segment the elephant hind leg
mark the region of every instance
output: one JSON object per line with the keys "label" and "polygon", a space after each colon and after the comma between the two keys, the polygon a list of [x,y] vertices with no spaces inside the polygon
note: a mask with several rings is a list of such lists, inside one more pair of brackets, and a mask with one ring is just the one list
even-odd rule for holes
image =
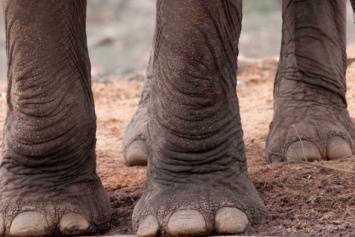
{"label": "elephant hind leg", "polygon": [[315,160],[324,159],[328,160],[349,157],[355,152],[355,126],[347,111],[345,94],[346,90],[345,74],[346,70],[345,32],[346,14],[345,10],[346,4],[345,0],[337,1],[330,1],[317,0],[313,1],[283,1],[283,16],[282,45],[278,72],[275,80],[274,95],[274,115],[267,141],[266,157],[269,162],[291,160]]}
{"label": "elephant hind leg", "polygon": [[[134,166],[147,165],[148,157],[147,131],[148,113],[147,108],[149,101],[149,97],[151,76],[148,69],[148,74],[145,79],[141,96],[141,100],[137,109],[131,121],[126,130],[122,143],[122,148],[125,164],[129,166]],[[151,66],[151,60],[150,63]]]}

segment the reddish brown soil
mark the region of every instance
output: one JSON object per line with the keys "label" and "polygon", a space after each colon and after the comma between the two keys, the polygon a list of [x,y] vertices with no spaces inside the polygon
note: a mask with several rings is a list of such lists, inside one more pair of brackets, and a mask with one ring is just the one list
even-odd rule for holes
{"label": "reddish brown soil", "polygon": [[[355,163],[353,158],[336,161],[325,161],[308,163],[289,163],[267,164],[264,159],[265,147],[265,141],[268,131],[268,125],[272,118],[273,108],[272,90],[277,62],[276,58],[262,60],[244,61],[240,64],[239,80],[246,82],[246,87],[237,90],[239,98],[250,175],[269,211],[267,219],[263,223],[248,230],[247,235],[320,236],[355,236]],[[94,83],[93,88],[96,106],[98,127],[97,134],[97,170],[110,197],[113,210],[112,230],[103,234],[132,234],[130,217],[134,206],[143,191],[146,175],[145,167],[126,167],[123,162],[121,150],[121,142],[126,127],[138,104],[142,85],[142,81],[124,81],[112,83]],[[351,116],[355,115],[355,66],[350,66],[348,72],[348,106]],[[0,100],[0,109],[6,112],[4,90]],[[0,124],[4,121],[5,112],[0,115]]]}
{"label": "reddish brown soil", "polygon": [[[316,166],[305,164],[288,163],[276,164],[267,164],[264,159],[265,147],[265,141],[268,131],[268,125],[272,118],[273,108],[273,82],[277,65],[277,58],[264,59],[266,60],[241,61],[240,66],[239,80],[246,82],[246,87],[238,90],[242,120],[245,136],[246,149],[250,174],[269,212],[267,219],[261,224],[250,229],[246,234],[253,235],[280,235],[307,236],[312,235],[337,236],[355,236],[355,163],[353,159],[347,159],[336,161],[313,162]],[[98,171],[111,198],[113,208],[116,212],[115,226],[109,233],[132,233],[130,225],[130,217],[134,204],[139,198],[144,187],[145,175],[145,167],[126,168],[123,164],[120,147],[125,128],[139,101],[141,82],[132,81],[112,84],[94,84],[93,88],[97,106],[98,126],[98,143],[97,147],[98,159]],[[348,100],[350,113],[355,112],[355,87],[355,81],[350,79],[355,78],[355,67],[350,66],[348,72]],[[350,170],[344,172],[340,169]],[[330,169],[320,166],[330,167]]]}

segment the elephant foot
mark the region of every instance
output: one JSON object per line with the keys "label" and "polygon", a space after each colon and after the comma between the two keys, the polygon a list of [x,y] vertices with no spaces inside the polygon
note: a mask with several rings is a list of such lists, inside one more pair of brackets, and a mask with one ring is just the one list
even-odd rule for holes
{"label": "elephant foot", "polygon": [[153,178],[148,179],[148,186],[139,202],[136,206],[133,213],[133,226],[136,231],[138,237],[171,236],[204,236],[213,234],[218,235],[234,235],[244,233],[249,226],[260,222],[265,213],[264,206],[246,172],[239,172],[235,167],[230,170],[233,173],[225,172],[229,174],[224,177],[224,172],[218,171],[207,174],[193,175],[183,178],[173,177],[169,180],[156,180]]}
{"label": "elephant foot", "polygon": [[24,187],[21,192],[17,190],[13,192],[9,191],[14,187],[2,187],[3,192],[1,196],[5,196],[0,202],[0,236],[64,236],[83,235],[99,231],[110,228],[111,210],[109,201],[100,181],[92,181],[73,184],[57,185],[49,189],[45,188],[41,189],[33,190]]}
{"label": "elephant foot", "polygon": [[[203,235],[207,232],[207,227],[205,219],[203,215],[199,211],[193,210],[180,210],[172,214],[169,219],[166,227],[168,235],[177,236],[187,236],[185,235],[194,236]],[[215,232],[218,234],[237,234],[242,233],[246,230],[249,225],[249,221],[248,218],[244,212],[236,208],[230,207],[223,207],[216,212],[215,219]],[[159,228],[159,224],[157,218],[151,215],[149,215],[142,220],[140,224],[137,232],[137,236],[153,237],[158,235]]]}
{"label": "elephant foot", "polygon": [[148,152],[146,142],[142,140],[134,140],[127,148],[125,154],[125,164],[129,166],[143,166],[147,165],[147,156]]}
{"label": "elephant foot", "polygon": [[[275,98],[275,111],[274,118],[270,125],[270,129],[266,146],[266,158],[268,162],[289,161],[299,160],[303,161],[328,160],[340,159],[352,156],[354,154],[355,124],[348,114],[345,103],[336,95],[332,95],[324,91],[316,91],[316,89],[307,89],[303,88],[303,92],[296,96],[280,97]],[[289,83],[292,87],[292,83]]]}
{"label": "elephant foot", "polygon": [[149,90],[149,80],[150,79],[146,78],[144,84],[142,92],[141,99],[140,103],[131,121],[126,130],[122,143],[122,149],[123,153],[124,161],[127,166],[143,166],[147,165],[148,155],[148,151],[146,142],[147,132],[147,117],[148,119],[147,110],[147,106]]}
{"label": "elephant foot", "polygon": [[238,52],[237,45],[241,27],[241,17],[242,1],[158,1],[157,28],[153,43],[152,58],[148,72],[151,84],[146,102],[147,113],[146,120],[147,141],[148,149],[147,184],[141,198],[134,209],[132,219],[133,228],[137,231],[137,236],[204,236],[214,234],[239,234],[244,232],[248,227],[261,221],[265,214],[265,208],[247,172],[247,165],[236,90],[236,57]]}
{"label": "elephant foot", "polygon": [[[49,235],[48,230],[50,226],[46,218],[42,213],[33,211],[20,212],[13,220],[9,232],[10,236],[45,236]],[[58,227],[60,234],[65,236],[78,235],[85,234],[89,232],[90,228],[90,224],[86,218],[80,214],[73,212],[65,213],[60,220]]]}

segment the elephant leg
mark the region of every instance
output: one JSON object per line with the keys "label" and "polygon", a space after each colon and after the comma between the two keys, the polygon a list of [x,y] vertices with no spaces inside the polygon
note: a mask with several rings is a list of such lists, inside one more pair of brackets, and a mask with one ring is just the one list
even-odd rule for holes
{"label": "elephant leg", "polygon": [[181,1],[171,0],[157,0],[157,20],[154,50],[152,58],[152,73],[150,84],[149,99],[147,103],[147,141],[149,149],[147,180],[146,188],[133,213],[133,225],[139,236],[196,236],[212,234],[237,234],[245,231],[248,226],[259,222],[263,217],[265,209],[248,175],[236,88],[237,55],[242,16],[242,0]]}
{"label": "elephant leg", "polygon": [[147,165],[148,156],[147,137],[147,121],[148,117],[147,112],[147,106],[149,101],[150,85],[151,79],[152,59],[152,55],[148,67],[147,74],[145,78],[140,101],[139,105],[128,126],[125,133],[122,143],[122,148],[125,164],[129,166]]}
{"label": "elephant leg", "polygon": [[8,81],[7,114],[4,128],[3,155],[0,166],[0,236],[31,236],[80,235],[108,227],[111,216],[110,203],[96,171],[95,154],[95,142],[96,122],[90,78],[90,65],[86,43],[85,20],[86,0],[39,0],[33,1],[3,0],[6,26],[6,42],[8,62]]}
{"label": "elephant leg", "polygon": [[346,1],[319,0],[299,1],[288,0],[283,2],[283,13],[282,44],[279,65],[274,87],[274,114],[266,144],[266,157],[269,162],[291,160],[305,160],[309,161],[323,159],[337,159],[351,156],[354,152],[355,126],[348,113],[345,95],[346,91],[346,85],[345,76],[347,63],[346,58],[346,39],[345,35],[346,11]]}
{"label": "elephant leg", "polygon": [[122,148],[125,164],[129,166],[147,165],[148,155],[148,149],[147,140],[148,132],[147,128],[148,118],[148,106],[150,95],[150,91],[152,75],[153,66],[154,46],[156,42],[156,33],[155,33],[152,45],[148,67],[145,78],[140,100],[139,105],[128,126],[127,127],[122,143]]}

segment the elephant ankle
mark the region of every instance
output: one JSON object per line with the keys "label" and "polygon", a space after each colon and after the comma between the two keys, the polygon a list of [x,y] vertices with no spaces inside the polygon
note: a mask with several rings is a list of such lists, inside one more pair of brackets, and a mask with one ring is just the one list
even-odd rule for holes
{"label": "elephant ankle", "polygon": [[282,119],[286,116],[289,117],[294,115],[299,116],[306,116],[312,114],[318,113],[320,117],[335,111],[342,112],[346,112],[346,107],[345,92],[341,93],[335,93],[334,91],[330,90],[321,89],[303,82],[302,81],[298,81],[283,79],[279,83],[275,84],[274,103],[274,119]]}

